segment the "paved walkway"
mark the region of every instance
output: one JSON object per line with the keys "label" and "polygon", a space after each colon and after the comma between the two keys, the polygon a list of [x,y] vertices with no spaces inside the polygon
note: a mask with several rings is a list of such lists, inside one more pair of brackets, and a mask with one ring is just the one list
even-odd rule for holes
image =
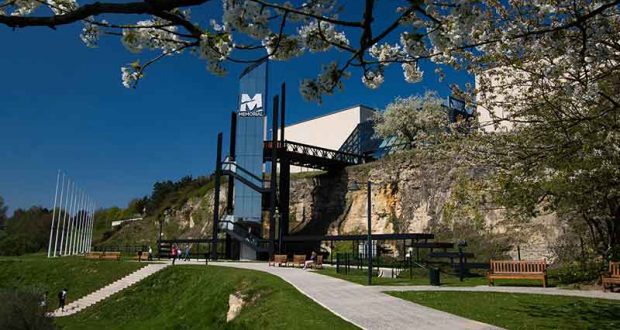
{"label": "paved walkway", "polygon": [[[280,277],[291,284],[304,294],[340,317],[364,329],[455,329],[498,329],[497,327],[464,318],[390,296],[372,287],[364,286],[347,281],[298,269],[278,267],[268,267],[266,263],[222,262],[216,262],[209,265],[224,266],[264,271]],[[184,261],[178,264],[186,264]]]}
{"label": "paved walkway", "polygon": [[157,264],[150,264],[100,289],[65,306],[64,312],[58,309],[51,313],[50,314],[51,316],[56,317],[66,316],[74,314],[134,284],[155,273],[169,266],[169,264],[163,263]]}

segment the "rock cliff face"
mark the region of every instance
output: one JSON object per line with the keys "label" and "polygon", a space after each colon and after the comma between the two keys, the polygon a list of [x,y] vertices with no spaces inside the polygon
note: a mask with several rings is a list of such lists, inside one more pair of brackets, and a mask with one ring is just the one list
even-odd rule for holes
{"label": "rock cliff face", "polygon": [[[373,233],[434,233],[437,241],[457,242],[465,239],[469,245],[468,249],[483,259],[511,256],[515,258],[520,253],[522,259],[554,258],[552,251],[562,229],[554,215],[547,215],[532,220],[524,226],[508,219],[505,211],[489,202],[492,198],[479,185],[484,182],[484,173],[476,170],[460,170],[453,168],[450,163],[423,163],[411,156],[400,155],[395,158],[347,168],[341,172],[307,175],[291,180],[290,231],[294,234],[360,234],[367,232],[367,194],[366,181],[371,180],[372,222]],[[160,215],[165,221],[163,238],[193,238],[210,236],[212,228],[213,189],[203,196],[191,198],[173,210],[167,217]],[[220,210],[225,210],[226,186],[222,184]],[[263,234],[268,234],[266,215],[263,224]]]}
{"label": "rock cliff face", "polygon": [[[473,171],[460,171],[452,168],[447,164],[423,164],[412,158],[403,156],[396,159],[386,160],[349,168],[339,173],[327,174],[296,180],[291,183],[291,232],[296,233],[329,234],[344,234],[367,233],[367,181],[371,180],[372,233],[400,233],[411,232],[436,234],[437,240],[454,242],[466,240],[473,251],[483,259],[492,257],[499,258],[507,255],[516,258],[519,253],[522,259],[553,258],[553,247],[560,233],[558,221],[552,214],[536,218],[526,225],[517,225],[506,217],[506,212],[484,200],[489,198],[478,191],[470,184],[463,189],[462,180],[483,180],[484,174]],[[351,190],[356,185],[359,190]]]}

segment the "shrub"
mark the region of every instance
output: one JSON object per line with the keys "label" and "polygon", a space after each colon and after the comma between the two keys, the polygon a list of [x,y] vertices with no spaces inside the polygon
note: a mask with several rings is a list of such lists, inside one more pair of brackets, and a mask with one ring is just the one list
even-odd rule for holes
{"label": "shrub", "polygon": [[45,307],[41,306],[41,302],[43,298],[43,293],[35,289],[0,289],[0,299],[3,305],[0,309],[0,329],[39,329],[37,330],[56,329],[51,318],[45,315],[46,311]]}

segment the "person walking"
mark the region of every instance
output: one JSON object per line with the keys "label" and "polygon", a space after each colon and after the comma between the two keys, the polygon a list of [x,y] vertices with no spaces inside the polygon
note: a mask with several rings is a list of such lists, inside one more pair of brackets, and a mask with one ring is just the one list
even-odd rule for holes
{"label": "person walking", "polygon": [[177,257],[180,261],[182,257],[182,250],[180,246],[181,245],[177,246]]}
{"label": "person walking", "polygon": [[65,288],[58,293],[59,304],[59,308],[64,312],[64,309],[68,292],[69,291]]}
{"label": "person walking", "polygon": [[151,246],[149,246],[148,249],[148,261],[153,261],[152,253],[153,253]]}
{"label": "person walking", "polygon": [[183,260],[187,261],[190,261],[190,246],[188,245],[186,245],[185,250],[185,259]]}
{"label": "person walking", "polygon": [[172,265],[175,265],[175,263],[177,256],[177,249],[176,245],[173,245],[171,249]]}

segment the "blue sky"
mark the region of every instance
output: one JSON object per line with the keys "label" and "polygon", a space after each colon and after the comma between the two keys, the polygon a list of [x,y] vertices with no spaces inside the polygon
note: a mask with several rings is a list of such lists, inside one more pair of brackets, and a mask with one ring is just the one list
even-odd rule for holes
{"label": "blue sky", "polygon": [[[125,205],[132,198],[149,194],[155,181],[179,178],[186,175],[207,175],[214,169],[215,135],[222,130],[227,137],[230,113],[236,106],[240,65],[229,66],[230,72],[225,78],[209,75],[202,60],[187,54],[171,57],[151,67],[137,89],[128,90],[121,85],[119,68],[140,56],[127,52],[116,38],[104,38],[96,49],[86,48],[79,39],[80,24],[59,28],[55,31],[47,28],[33,28],[14,31],[0,26],[1,53],[0,106],[0,194],[12,210],[37,205],[52,206],[57,169],[65,170],[100,206]],[[325,97],[322,105],[305,102],[298,91],[300,78],[315,77],[323,63],[329,62],[335,54],[322,55],[311,54],[289,62],[271,62],[270,67],[270,95],[274,96],[283,80],[287,82],[287,122],[294,122],[360,103],[381,109],[396,97],[422,93],[427,90],[436,90],[444,97],[449,96],[449,83],[462,83],[471,79],[466,74],[449,71],[446,80],[440,84],[432,73],[432,66],[424,65],[425,79],[419,84],[407,84],[398,66],[388,68],[384,85],[375,91],[364,87],[356,70],[345,83],[344,91]]]}

